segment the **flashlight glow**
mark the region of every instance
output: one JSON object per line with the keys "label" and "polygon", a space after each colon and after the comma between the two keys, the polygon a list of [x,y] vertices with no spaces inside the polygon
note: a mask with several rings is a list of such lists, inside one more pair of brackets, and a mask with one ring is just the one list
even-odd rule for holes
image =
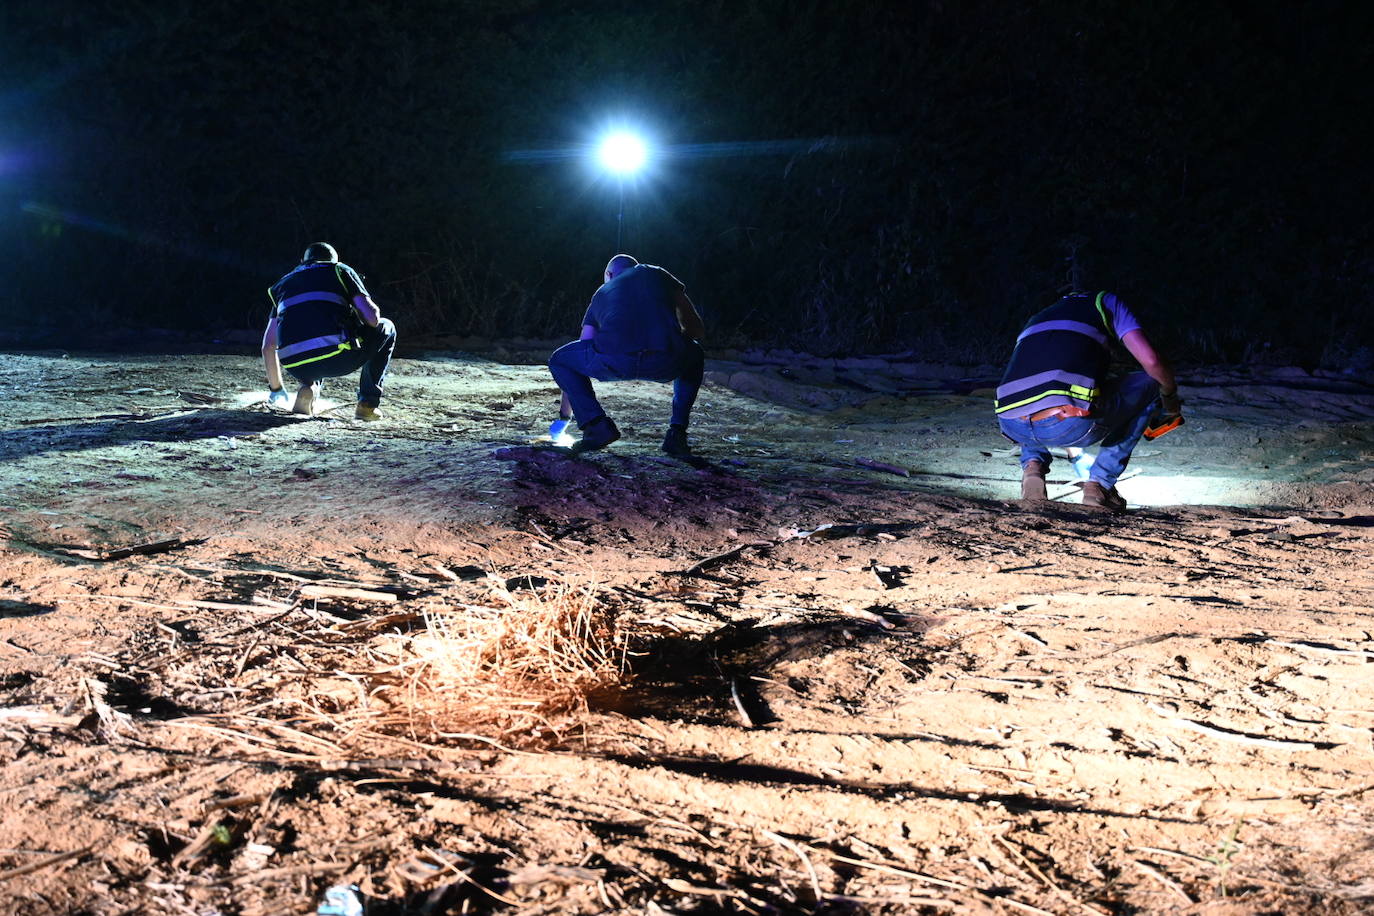
{"label": "flashlight glow", "polygon": [[552,423],[549,428],[549,438],[555,446],[564,447],[570,447],[576,440],[567,430],[573,421],[559,418]]}
{"label": "flashlight glow", "polygon": [[629,175],[639,170],[647,160],[647,149],[645,143],[637,136],[628,132],[620,131],[609,135],[602,141],[598,149],[598,157],[603,167],[617,175]]}
{"label": "flashlight glow", "polygon": [[1091,469],[1095,460],[1095,455],[1082,449],[1071,447],[1067,449],[1069,461],[1073,469],[1075,477],[1080,481],[1089,479]]}
{"label": "flashlight glow", "polygon": [[[233,397],[234,406],[239,409],[260,405],[266,406],[270,412],[278,412],[291,413],[294,402],[294,395],[289,395],[288,401],[283,405],[273,405],[270,400],[270,392],[266,390],[243,391]],[[346,405],[317,396],[313,403],[314,416],[324,416]]]}
{"label": "flashlight glow", "polygon": [[241,409],[254,405],[263,404],[270,406],[269,396],[270,392],[263,390],[258,391],[252,391],[240,392],[234,397],[233,402],[235,407]]}

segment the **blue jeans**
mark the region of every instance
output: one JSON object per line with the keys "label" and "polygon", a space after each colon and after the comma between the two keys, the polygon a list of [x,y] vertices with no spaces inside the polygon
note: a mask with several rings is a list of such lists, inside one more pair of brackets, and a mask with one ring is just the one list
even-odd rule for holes
{"label": "blue jeans", "polygon": [[685,341],[678,351],[645,351],[634,354],[599,353],[594,346],[595,340],[578,340],[562,346],[550,356],[549,369],[556,383],[567,396],[580,429],[606,414],[595,396],[591,381],[646,380],[673,383],[672,424],[686,427],[704,376],[704,351],[695,341]]}
{"label": "blue jeans", "polygon": [[1030,461],[1040,461],[1048,471],[1051,462],[1050,447],[1079,447],[1100,444],[1089,478],[1108,488],[1113,487],[1127,467],[1133,450],[1139,441],[1158,401],[1159,385],[1144,372],[1136,372],[1128,375],[1106,388],[1091,417],[1072,417],[1033,421],[1023,418],[1015,419],[1001,418],[998,423],[1005,436],[1022,446],[1020,461],[1023,468]]}
{"label": "blue jeans", "polygon": [[309,384],[323,379],[344,376],[361,369],[359,378],[358,401],[376,407],[380,402],[383,387],[396,342],[396,328],[390,319],[382,318],[376,327],[364,325],[358,337],[358,347],[338,353],[325,359],[286,370],[302,384]]}

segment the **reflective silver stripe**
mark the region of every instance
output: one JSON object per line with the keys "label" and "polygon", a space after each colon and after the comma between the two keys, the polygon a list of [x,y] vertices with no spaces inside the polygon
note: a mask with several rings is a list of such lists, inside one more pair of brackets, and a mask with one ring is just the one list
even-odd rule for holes
{"label": "reflective silver stripe", "polygon": [[281,302],[279,308],[283,310],[298,303],[309,301],[328,301],[347,306],[347,301],[340,294],[323,291],[312,291],[287,298]]}
{"label": "reflective silver stripe", "polygon": [[1057,370],[1050,370],[1027,377],[1011,381],[998,387],[996,391],[996,398],[1002,399],[1019,392],[1033,388],[1048,382],[1060,382],[1070,385],[1074,385],[1089,389],[1096,388],[1096,381],[1090,377]]}
{"label": "reflective silver stripe", "polygon": [[278,357],[288,357],[295,354],[311,350],[342,344],[350,339],[348,334],[341,334],[327,335],[291,344],[285,347],[279,347],[278,352]]}
{"label": "reflective silver stripe", "polygon": [[1069,331],[1086,335],[1103,345],[1107,344],[1108,338],[1102,331],[1090,325],[1081,322],[1070,320],[1053,320],[1032,325],[1023,330],[1016,340],[1019,342],[1032,334],[1054,330]]}

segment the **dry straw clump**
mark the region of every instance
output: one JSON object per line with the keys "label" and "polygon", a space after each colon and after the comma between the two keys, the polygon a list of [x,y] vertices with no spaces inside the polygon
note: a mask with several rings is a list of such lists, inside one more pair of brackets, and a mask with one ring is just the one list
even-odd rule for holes
{"label": "dry straw clump", "polygon": [[393,638],[396,662],[388,670],[390,684],[373,690],[372,696],[389,706],[396,725],[398,712],[412,740],[428,742],[461,739],[506,743],[559,737],[567,728],[571,717],[587,709],[589,696],[616,688],[625,678],[626,645],[614,625],[614,615],[601,600],[596,586],[553,582],[540,589],[512,591],[499,583],[493,590],[502,607],[466,605],[427,610],[423,631]]}

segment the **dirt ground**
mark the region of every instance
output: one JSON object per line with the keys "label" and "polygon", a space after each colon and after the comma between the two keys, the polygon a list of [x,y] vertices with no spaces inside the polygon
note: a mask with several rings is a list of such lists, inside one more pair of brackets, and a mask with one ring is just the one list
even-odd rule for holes
{"label": "dirt ground", "polygon": [[[538,443],[557,401],[546,371],[511,349],[480,356],[433,352],[398,361],[380,423],[352,421],[350,385],[325,388],[344,408],[313,419],[269,411],[251,357],[7,353],[0,437],[0,908],[6,914],[310,914],[331,885],[354,885],[367,913],[1062,913],[1355,914],[1374,908],[1374,379],[1290,371],[1194,370],[1182,373],[1189,425],[1142,448],[1122,489],[1134,509],[1116,516],[1079,507],[1067,463],[1054,465],[1049,506],[1019,503],[1014,455],[989,418],[988,367],[939,367],[900,357],[836,362],[783,353],[718,354],[692,430],[700,461],[676,462],[658,451],[669,391],[647,382],[599,386],[626,438],[603,453],[572,459]],[[398,668],[442,620],[506,618],[574,594],[585,597],[617,676],[579,695],[496,708],[455,691],[420,694],[441,662]]]}

